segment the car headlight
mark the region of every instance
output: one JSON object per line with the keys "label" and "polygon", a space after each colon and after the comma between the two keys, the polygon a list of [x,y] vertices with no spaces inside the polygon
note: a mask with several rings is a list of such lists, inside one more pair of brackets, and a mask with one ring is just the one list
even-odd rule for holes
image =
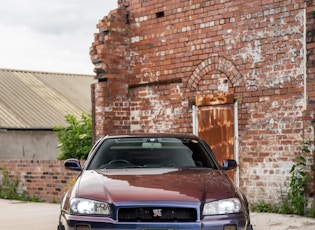
{"label": "car headlight", "polygon": [[87,214],[94,215],[92,214],[101,215],[111,215],[110,206],[108,203],[97,201],[87,199],[79,198],[72,198],[70,202],[70,213],[73,214]]}
{"label": "car headlight", "polygon": [[217,215],[222,214],[237,213],[241,211],[241,204],[239,199],[237,198],[231,198],[229,199],[220,200],[206,203],[205,204],[203,210],[203,215]]}

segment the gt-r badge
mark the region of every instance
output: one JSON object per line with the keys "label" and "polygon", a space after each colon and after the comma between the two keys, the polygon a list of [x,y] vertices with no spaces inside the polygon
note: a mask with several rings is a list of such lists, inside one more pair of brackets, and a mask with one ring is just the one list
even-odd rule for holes
{"label": "gt-r badge", "polygon": [[153,209],[153,217],[161,217],[162,215],[162,209]]}

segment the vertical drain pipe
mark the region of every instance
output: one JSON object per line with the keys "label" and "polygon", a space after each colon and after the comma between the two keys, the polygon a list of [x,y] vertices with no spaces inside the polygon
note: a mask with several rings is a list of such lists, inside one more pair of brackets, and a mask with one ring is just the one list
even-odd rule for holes
{"label": "vertical drain pipe", "polygon": [[[234,157],[238,164],[239,164],[239,143],[238,122],[238,103],[239,102],[235,101],[234,106]],[[235,172],[235,183],[238,187],[240,184],[240,180],[239,182],[240,175],[239,168],[238,166]]]}
{"label": "vertical drain pipe", "polygon": [[192,111],[193,127],[193,134],[197,136],[198,136],[198,126],[197,111],[197,107],[196,105],[192,105]]}
{"label": "vertical drain pipe", "polygon": [[306,13],[306,9],[305,8],[303,13],[304,21],[304,39],[303,43],[304,55],[304,88],[305,110],[307,107],[307,48],[306,44],[307,38],[307,21],[306,17],[307,17]]}

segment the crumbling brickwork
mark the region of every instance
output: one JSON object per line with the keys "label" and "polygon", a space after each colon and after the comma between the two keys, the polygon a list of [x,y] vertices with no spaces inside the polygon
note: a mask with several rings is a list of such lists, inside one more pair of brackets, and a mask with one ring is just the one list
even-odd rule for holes
{"label": "crumbling brickwork", "polygon": [[[99,30],[91,47],[90,53],[99,82],[93,87],[95,134],[96,140],[107,133],[153,132],[178,132],[191,133],[193,129],[191,107],[197,94],[215,94],[224,92],[232,94],[237,104],[239,167],[240,185],[251,201],[266,200],[278,200],[286,185],[290,170],[303,140],[310,140],[312,150],[314,141],[315,80],[314,28],[315,2],[307,0],[250,1],[236,0],[193,0],[189,1],[165,0],[131,0],[129,1],[118,1],[119,7],[101,20],[97,26]],[[308,155],[308,164],[313,165],[312,155]]]}

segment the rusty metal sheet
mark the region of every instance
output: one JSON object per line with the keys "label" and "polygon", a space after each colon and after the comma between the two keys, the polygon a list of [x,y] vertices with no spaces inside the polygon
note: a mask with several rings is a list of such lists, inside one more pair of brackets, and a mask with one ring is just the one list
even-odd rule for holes
{"label": "rusty metal sheet", "polygon": [[204,94],[196,95],[195,97],[196,101],[196,105],[199,106],[216,105],[229,104],[233,104],[234,102],[234,95],[233,93],[229,93],[225,92],[227,93],[209,94]]}
{"label": "rusty metal sheet", "polygon": [[[198,135],[205,140],[214,152],[220,164],[225,159],[234,159],[234,118],[233,105],[219,105],[217,106],[210,106],[198,107]],[[228,174],[233,179],[234,177],[234,172]]]}

